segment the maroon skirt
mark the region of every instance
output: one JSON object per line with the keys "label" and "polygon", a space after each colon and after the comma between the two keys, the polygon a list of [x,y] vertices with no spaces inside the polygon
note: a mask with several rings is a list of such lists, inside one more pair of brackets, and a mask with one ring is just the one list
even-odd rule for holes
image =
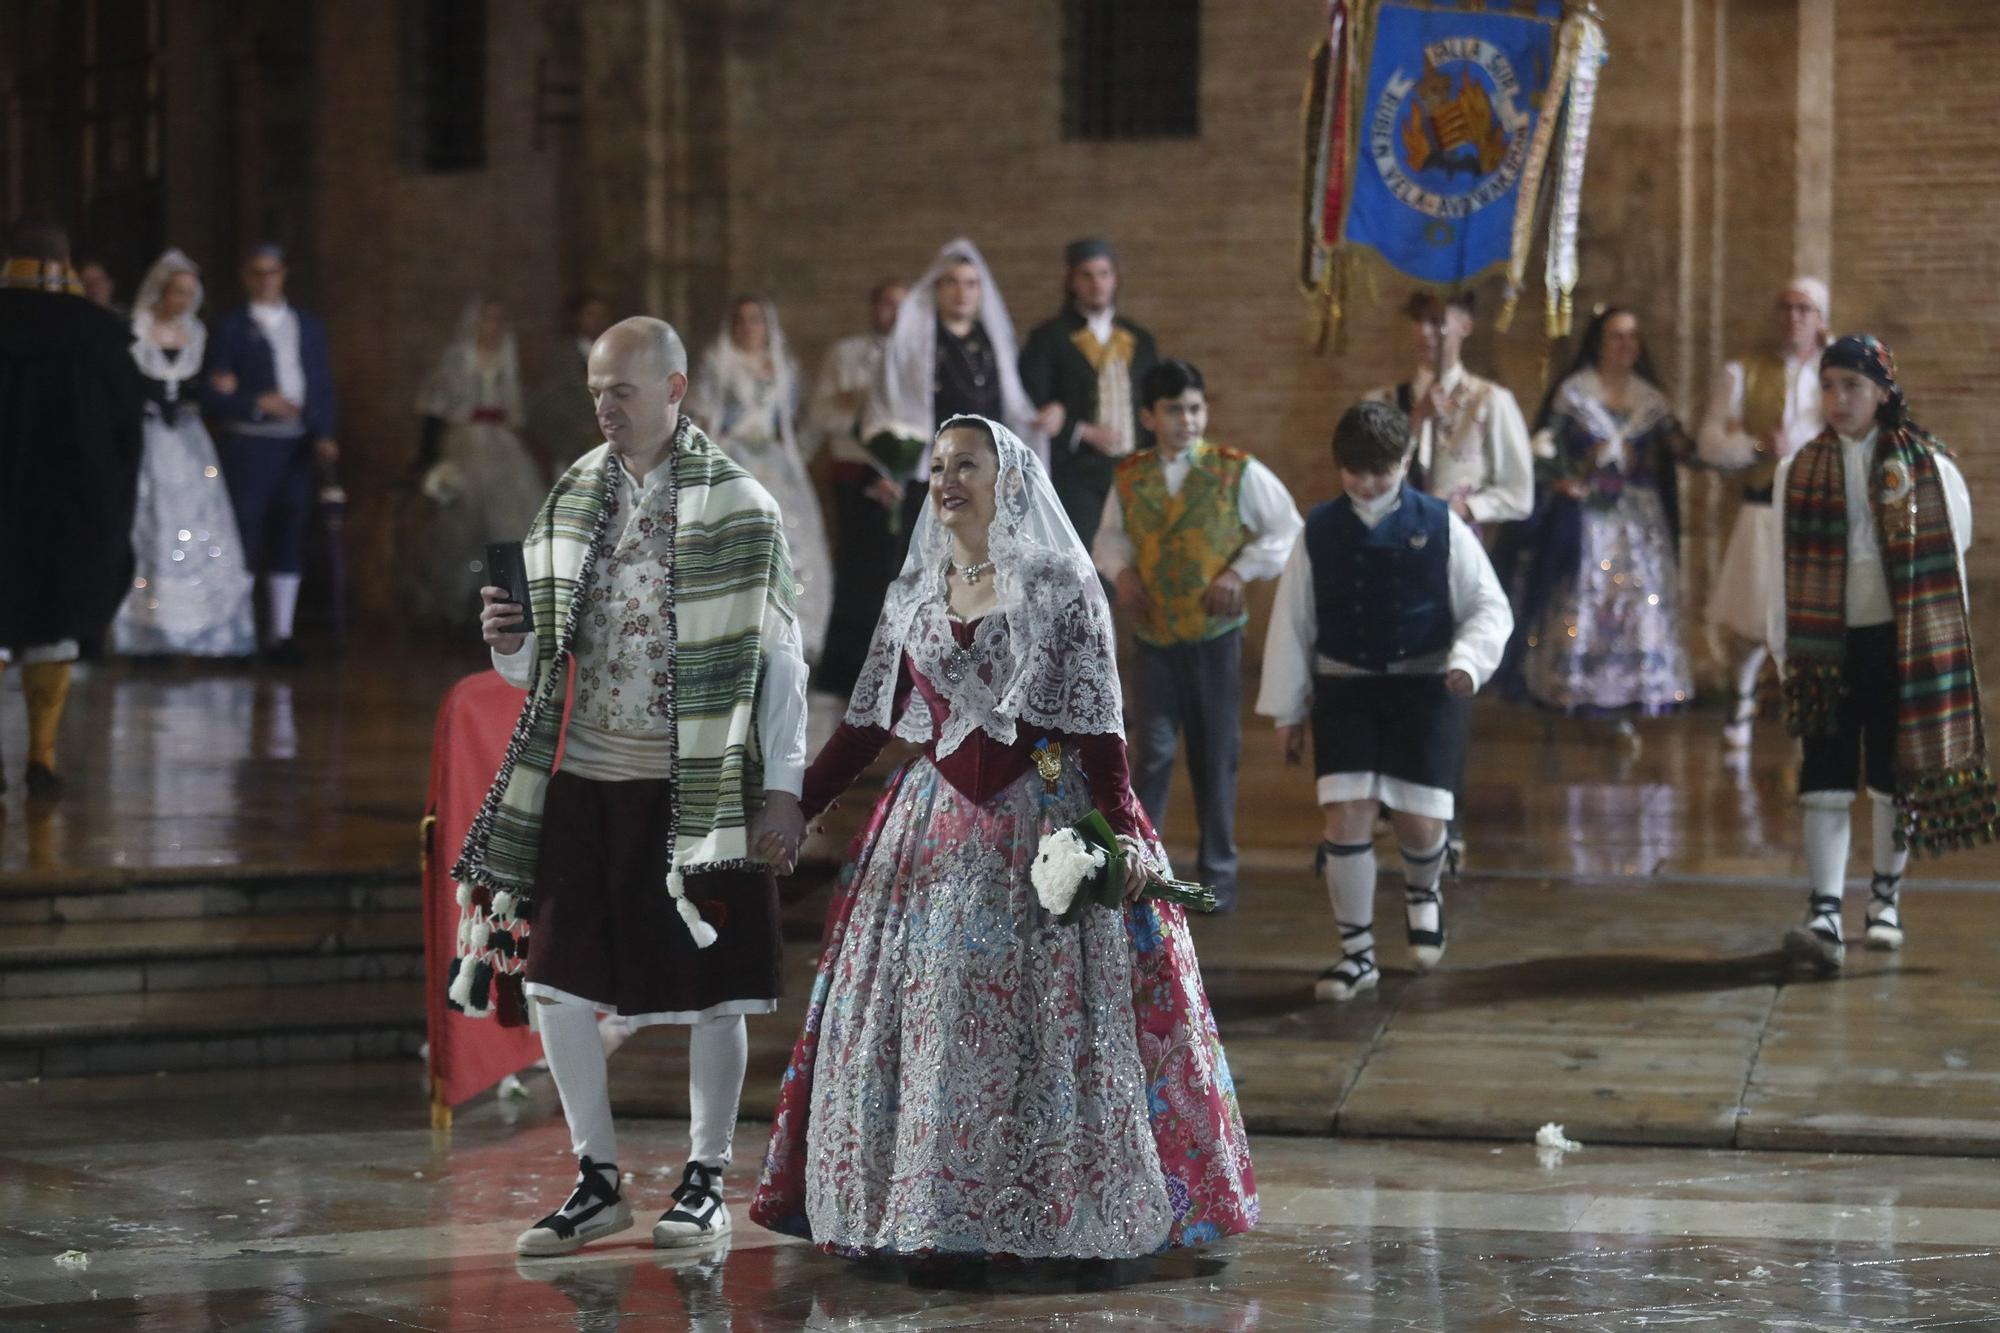
{"label": "maroon skirt", "polygon": [[667,780],[597,781],[557,771],[547,787],[525,978],[530,995],[556,993],[638,1021],[692,1022],[706,1012],[769,1013],[781,993],[782,940],[776,881],[767,870],[727,871],[686,876],[686,893],[719,936],[709,948],[697,949],[666,888],[671,783]]}

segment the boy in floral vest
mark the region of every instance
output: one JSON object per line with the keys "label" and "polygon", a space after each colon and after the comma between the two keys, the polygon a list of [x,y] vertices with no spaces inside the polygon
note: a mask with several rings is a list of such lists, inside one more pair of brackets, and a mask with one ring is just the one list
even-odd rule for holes
{"label": "boy in floral vest", "polygon": [[1138,646],[1132,668],[1135,702],[1127,733],[1132,745],[1134,791],[1156,828],[1163,828],[1178,733],[1185,732],[1199,831],[1198,876],[1215,891],[1220,911],[1234,908],[1237,871],[1234,823],[1240,744],[1239,708],[1245,583],[1278,576],[1304,523],[1282,481],[1247,453],[1205,439],[1208,411],[1202,374],[1188,361],[1166,360],[1153,367],[1142,380],[1140,418],[1157,443],[1119,461],[1092,551],[1097,569],[1115,585],[1117,605],[1128,619]]}

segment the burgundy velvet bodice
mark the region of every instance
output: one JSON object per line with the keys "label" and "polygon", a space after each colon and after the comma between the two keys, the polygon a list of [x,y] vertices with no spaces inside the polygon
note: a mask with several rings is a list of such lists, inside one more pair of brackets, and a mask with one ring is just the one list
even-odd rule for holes
{"label": "burgundy velvet bodice", "polygon": [[[1059,743],[1079,762],[1088,783],[1093,803],[1117,832],[1150,839],[1151,829],[1131,792],[1124,737],[1102,734],[1080,736],[1050,732],[1020,723],[1014,743],[1004,744],[977,728],[946,757],[937,756],[934,738],[923,747],[945,780],[968,799],[983,805],[1009,787],[1032,766],[1035,744],[1045,738]],[[816,817],[868,767],[890,740],[891,729],[842,723],[811,763],[805,775],[801,803],[807,818]],[[900,719],[914,690],[921,693],[933,720],[933,737],[942,731],[950,706],[931,681],[916,672],[907,653],[901,664],[891,718]],[[959,645],[969,647],[978,622],[950,622]]]}

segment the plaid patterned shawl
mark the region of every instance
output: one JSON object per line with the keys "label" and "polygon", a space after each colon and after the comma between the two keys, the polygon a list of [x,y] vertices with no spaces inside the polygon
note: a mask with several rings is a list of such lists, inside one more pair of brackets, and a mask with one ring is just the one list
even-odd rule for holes
{"label": "plaid patterned shawl", "polygon": [[[1894,615],[1900,683],[1896,758],[1899,843],[1931,855],[1995,838],[2000,809],[1986,751],[1959,555],[1936,459],[1945,446],[1920,429],[1908,425],[1880,430],[1871,491]],[[1836,730],[1843,683],[1848,526],[1843,448],[1831,428],[1803,448],[1791,466],[1784,499],[1786,630],[1785,686],[1789,727],[1795,736],[1827,735]]]}
{"label": "plaid patterned shawl", "polygon": [[[795,617],[790,560],[776,502],[683,415],[677,430],[667,508],[674,524],[674,555],[664,619],[675,687],[665,706],[675,722],[671,873],[661,890],[685,905],[679,882],[687,874],[750,866],[746,825],[763,792],[761,744],[756,729],[756,701],[763,682],[765,636]],[[527,927],[520,910],[533,893],[546,789],[556,763],[577,623],[609,526],[616,459],[601,445],[577,461],[554,486],[523,543],[537,649],[528,695],[498,774],[452,869],[463,911],[452,999],[470,1012],[485,1012],[487,985],[494,975],[516,974],[525,963]],[[699,944],[708,930],[689,905],[680,912]]]}

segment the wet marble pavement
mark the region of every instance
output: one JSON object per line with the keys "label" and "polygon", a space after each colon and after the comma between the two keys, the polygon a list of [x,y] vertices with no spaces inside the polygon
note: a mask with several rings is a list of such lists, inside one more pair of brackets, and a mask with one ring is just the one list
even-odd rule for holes
{"label": "wet marble pavement", "polygon": [[[655,1252],[641,1227],[566,1259],[516,1260],[511,1237],[566,1193],[573,1166],[546,1077],[530,1075],[522,1098],[468,1107],[449,1134],[420,1129],[423,1098],[415,1062],[306,1070],[13,1085],[1,1091],[0,1328],[31,1330],[696,1330],[1143,1329],[1172,1330],[2000,1330],[2000,1166],[1975,1160],[1589,1146],[1556,1161],[1529,1144],[1259,1137],[1254,1142],[1265,1216],[1257,1231],[1205,1250],[1128,1263],[930,1268],[847,1262],[757,1229],[742,1218],[752,1168],[728,1179],[737,1232],[712,1251]],[[642,1219],[664,1206],[684,1152],[684,1124],[634,1119],[620,1128],[630,1191]],[[746,1123],[736,1143],[740,1163],[760,1158],[764,1127]],[[71,1249],[88,1256],[80,1268],[58,1260]]]}

